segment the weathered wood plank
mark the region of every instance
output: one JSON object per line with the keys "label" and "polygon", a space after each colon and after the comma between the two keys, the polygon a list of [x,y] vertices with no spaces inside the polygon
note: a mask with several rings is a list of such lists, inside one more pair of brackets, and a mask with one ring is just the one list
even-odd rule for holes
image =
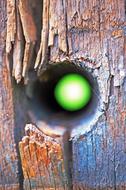
{"label": "weathered wood plank", "polygon": [[10,74],[10,72],[8,62],[6,58],[5,52],[6,34],[6,1],[2,0],[0,2],[0,189],[7,190],[11,189],[12,190],[18,190],[19,188],[18,167],[18,160],[17,156],[16,147],[14,136],[14,117],[12,89]]}
{"label": "weathered wood plank", "polygon": [[[73,138],[73,179],[74,189],[102,189],[109,190],[120,189],[122,190],[126,188],[126,169],[125,165],[126,159],[126,145],[125,141],[126,121],[126,111],[125,90],[126,83],[125,78],[126,74],[126,70],[125,57],[126,59],[125,44],[125,0],[118,1],[114,0],[101,1],[103,0],[95,0],[85,1],[73,0],[71,1],[65,1],[61,4],[56,1],[50,4],[50,10],[58,10],[58,15],[56,11],[50,13],[51,16],[49,22],[51,27],[49,30],[49,35],[50,61],[54,62],[66,60],[79,60],[82,67],[87,67],[93,69],[99,85],[100,91],[100,98],[103,102],[103,108],[104,114],[99,118],[91,131],[82,138]],[[60,41],[62,37],[58,35],[59,27],[58,29],[59,18],[66,23],[62,32],[63,37],[67,31],[67,34],[63,41],[67,43],[64,47],[68,47],[69,52],[66,53],[66,48],[62,48]],[[82,129],[79,133],[83,134]],[[64,21],[64,12],[66,21]]]}
{"label": "weathered wood plank", "polygon": [[[81,0],[62,1],[56,0],[52,2],[48,1],[47,7],[43,6],[48,18],[42,17],[42,24],[39,16],[39,21],[35,27],[39,27],[38,42],[42,31],[42,38],[45,44],[40,43],[40,49],[35,49],[38,54],[39,59],[37,66],[43,62],[43,51],[45,55],[49,54],[49,63],[53,63],[64,60],[74,61],[75,63],[93,70],[94,74],[98,81],[100,92],[100,99],[104,105],[98,109],[104,112],[94,125],[89,133],[85,134],[83,138],[77,136],[72,140],[73,146],[73,189],[100,190],[126,190],[126,98],[125,96],[126,92],[126,66],[125,62],[126,58],[126,43],[125,0],[91,0],[87,1]],[[1,158],[0,165],[2,173],[0,178],[1,188],[5,189],[14,188],[13,184],[18,183],[18,179],[17,155],[14,145],[16,140],[17,144],[22,135],[20,132],[26,122],[23,115],[26,113],[26,101],[22,104],[24,107],[19,108],[20,95],[22,94],[21,90],[26,91],[21,86],[14,88],[15,112],[17,114],[15,119],[18,130],[14,129],[14,116],[12,90],[11,81],[9,77],[10,72],[7,67],[4,55],[5,41],[5,30],[6,10],[5,2],[2,0],[0,1],[1,13],[1,34],[0,43],[1,57],[0,77],[1,95],[0,104],[1,108],[0,117],[1,149]],[[25,189],[67,189],[67,179],[65,178],[61,146],[59,142],[55,143],[54,138],[45,135],[46,143],[43,140],[43,134],[41,134],[39,140],[36,132],[31,132],[25,136],[19,144],[24,178],[24,185]],[[14,36],[15,28],[11,28],[12,35],[11,42],[14,41]],[[60,151],[57,153],[53,147],[58,146]],[[32,51],[28,51],[28,57],[32,57]],[[50,148],[51,153],[47,156],[47,148]],[[20,138],[14,137],[14,132],[19,135]],[[33,15],[29,13],[31,20],[34,21]],[[33,0],[33,4],[32,11],[36,7]],[[5,184],[12,184],[12,188],[5,185]],[[12,23],[15,27],[15,18],[13,13],[14,22]],[[40,6],[42,8],[42,2],[38,1]],[[27,43],[33,43],[37,39],[31,41]],[[28,65],[29,60],[27,60],[25,65]],[[80,130],[81,136],[84,130]],[[57,158],[57,154],[62,157]],[[25,25],[23,30],[27,29]],[[10,43],[7,48],[10,49]],[[44,35],[47,39],[43,39]],[[24,113],[21,111],[25,109]]]}

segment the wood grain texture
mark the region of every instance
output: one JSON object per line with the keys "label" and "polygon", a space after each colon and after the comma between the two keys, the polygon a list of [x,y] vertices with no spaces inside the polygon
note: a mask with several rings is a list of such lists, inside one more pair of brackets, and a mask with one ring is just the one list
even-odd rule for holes
{"label": "wood grain texture", "polygon": [[[8,189],[14,190],[18,190],[20,185],[19,186],[18,169],[18,160],[17,156],[16,147],[14,136],[14,119],[13,102],[12,89],[9,66],[5,52],[5,48],[6,38],[5,40],[6,34],[6,1],[2,0],[0,2],[0,189],[3,190],[10,190]],[[11,39],[14,39],[11,35]],[[10,30],[10,36],[12,33],[11,32]],[[10,29],[14,29],[13,27]]]}
{"label": "wood grain texture", "polygon": [[[43,10],[42,13],[42,22],[37,22],[36,28],[40,25],[38,42],[40,39],[40,34],[42,34],[41,43],[39,43],[40,47],[36,49],[36,57],[38,54],[39,60],[37,63],[38,69],[43,60],[42,54],[44,51],[44,57],[48,55],[48,59],[51,64],[65,60],[72,61],[82,67],[93,70],[94,75],[98,82],[100,93],[99,98],[102,102],[102,107],[99,107],[102,114],[96,122],[89,133],[83,135],[83,130],[80,131],[81,135],[77,135],[72,139],[73,161],[73,189],[78,190],[126,190],[126,94],[126,27],[125,0],[73,0],[69,1],[65,0],[47,1],[43,8],[48,18],[43,17]],[[50,161],[44,153],[43,148],[47,151],[47,146],[41,147],[43,144],[43,134],[39,135],[42,140],[37,140],[37,132],[33,132],[35,133],[25,136],[19,143],[24,179],[24,186],[26,190],[41,189],[67,189],[67,179],[63,176],[64,166],[60,171],[59,166],[62,162],[62,155],[61,144],[55,143],[59,147],[60,153],[55,153],[54,143],[52,136],[47,140],[47,144],[51,144],[50,148],[54,157],[55,166],[51,163],[49,168],[43,169]],[[5,46],[5,21],[6,17],[5,12],[5,1],[1,0],[0,5],[4,11],[0,12],[1,20],[0,56],[1,60],[0,78],[1,92],[2,96],[0,102],[1,110],[0,114],[1,136],[1,153],[0,170],[2,174],[0,178],[0,188],[5,190],[10,188],[4,184],[12,184],[11,189],[15,189],[13,185],[18,186],[18,177],[16,173],[17,169],[17,159],[14,144],[14,114],[11,88],[9,73],[3,54]],[[16,97],[14,95],[16,110],[21,109],[17,113],[21,114],[25,108],[20,108],[17,100],[20,95],[19,90]],[[22,132],[24,129],[21,120],[16,114],[17,127],[22,125]],[[11,48],[10,44],[14,40],[9,40],[7,46],[8,52]],[[10,30],[14,35],[14,31],[10,25]],[[49,138],[45,134],[44,139]],[[57,154],[61,156],[59,160]],[[16,94],[17,89],[14,89]],[[37,158],[41,159],[38,162]],[[43,159],[44,154],[46,158]],[[43,39],[45,35],[46,39]]]}
{"label": "wood grain texture", "polygon": [[24,177],[24,189],[28,190],[31,189],[39,188],[43,189],[47,188],[48,189],[52,188],[53,189],[67,189],[67,178],[65,173],[63,157],[63,153],[62,149],[61,140],[55,139],[46,135],[39,130],[36,126],[31,124],[27,124],[25,128],[25,132],[26,136],[24,136],[22,140],[19,144],[19,146],[21,157],[23,171]]}
{"label": "wood grain texture", "polygon": [[[79,60],[81,66],[93,69],[99,85],[100,93],[100,98],[103,103],[103,113],[96,123],[91,131],[83,137],[75,137],[73,140],[73,179],[74,189],[82,189],[86,190],[101,189],[110,190],[118,189],[122,190],[126,189],[126,168],[125,164],[126,160],[126,142],[125,138],[126,132],[126,122],[125,124],[126,116],[126,102],[125,100],[126,84],[125,78],[126,74],[126,68],[125,61],[126,55],[125,46],[125,4],[124,0],[119,1],[113,0],[101,1],[103,0],[95,0],[85,1],[81,0],[64,1],[60,4],[58,0],[50,3],[50,18],[49,22],[50,27],[49,32],[50,61],[55,62],[65,60],[72,60],[76,61]],[[63,28],[59,27],[58,23],[62,24]],[[65,47],[68,47],[67,55]],[[62,38],[64,42],[60,42]],[[80,134],[84,134],[82,130]],[[68,35],[65,35],[66,31]],[[65,41],[66,46],[64,44]]]}

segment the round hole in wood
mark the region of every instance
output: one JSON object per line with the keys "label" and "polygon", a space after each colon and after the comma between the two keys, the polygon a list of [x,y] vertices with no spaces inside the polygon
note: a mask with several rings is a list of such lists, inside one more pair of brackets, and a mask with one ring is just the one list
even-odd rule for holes
{"label": "round hole in wood", "polygon": [[[86,123],[87,121],[91,123],[93,117],[97,111],[98,106],[99,102],[99,91],[97,81],[92,75],[86,68],[82,68],[72,63],[67,63],[63,62],[58,64],[48,66],[48,67],[34,82],[31,88],[32,88],[32,95],[29,99],[30,110],[38,121],[43,121],[46,123],[53,129],[54,126],[62,126],[68,130],[71,130],[76,128],[82,123]],[[64,109],[59,106],[54,97],[54,90],[55,86],[60,79],[65,75],[68,74],[72,74],[70,73],[75,73],[80,75],[84,77],[89,83],[91,87],[92,91],[92,95],[90,100],[86,106],[85,106],[81,109],[80,110],[71,112]]]}

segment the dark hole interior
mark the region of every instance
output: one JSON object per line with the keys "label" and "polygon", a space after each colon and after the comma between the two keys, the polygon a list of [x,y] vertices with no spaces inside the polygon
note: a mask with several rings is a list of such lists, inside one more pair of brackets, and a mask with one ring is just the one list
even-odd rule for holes
{"label": "dark hole interior", "polygon": [[[33,113],[38,120],[40,120],[44,121],[50,125],[58,125],[66,127],[73,127],[77,126],[80,122],[81,121],[87,119],[91,119],[92,115],[95,113],[98,103],[98,94],[99,94],[97,82],[93,77],[91,73],[90,73],[85,69],[70,63],[60,63],[60,64],[49,66],[46,71],[44,71],[42,75],[39,76],[32,86],[32,98],[29,98],[30,108]],[[92,90],[92,95],[91,99],[87,105],[83,108],[81,110],[72,112],[64,110],[64,109],[59,106],[54,97],[54,88],[56,84],[59,80],[60,78],[69,73],[77,73],[83,76],[87,79],[91,86]]]}

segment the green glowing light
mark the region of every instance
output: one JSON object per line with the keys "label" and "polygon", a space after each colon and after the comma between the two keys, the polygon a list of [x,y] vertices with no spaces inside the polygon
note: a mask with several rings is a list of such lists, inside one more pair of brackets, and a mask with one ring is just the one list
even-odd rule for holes
{"label": "green glowing light", "polygon": [[75,111],[80,110],[80,109],[85,107],[89,102],[91,98],[92,94],[91,86],[90,85],[87,79],[82,76],[83,75],[75,74],[68,74],[64,76],[63,76],[58,82],[55,87],[54,91],[54,95],[57,102],[61,107],[68,111]]}

